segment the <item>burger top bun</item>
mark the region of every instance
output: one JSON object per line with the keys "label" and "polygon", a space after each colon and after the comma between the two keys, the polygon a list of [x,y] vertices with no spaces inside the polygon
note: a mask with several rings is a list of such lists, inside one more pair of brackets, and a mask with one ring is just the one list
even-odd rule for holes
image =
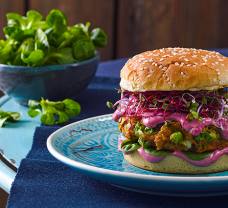
{"label": "burger top bun", "polygon": [[228,58],[218,53],[205,50],[201,50],[189,48],[166,48],[162,49],[144,52],[135,56],[127,61],[121,71],[121,80],[120,85],[122,89],[133,92],[154,91],[191,90],[191,91],[204,90],[214,90],[228,86]]}

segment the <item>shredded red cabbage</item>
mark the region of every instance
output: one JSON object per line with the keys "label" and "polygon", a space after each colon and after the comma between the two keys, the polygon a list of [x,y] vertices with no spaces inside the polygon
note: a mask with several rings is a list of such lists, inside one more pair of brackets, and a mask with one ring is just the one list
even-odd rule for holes
{"label": "shredded red cabbage", "polygon": [[208,117],[213,118],[219,118],[223,116],[227,108],[228,104],[227,98],[225,96],[226,91],[160,91],[138,92],[133,92],[123,91],[120,99],[114,106],[118,108],[122,115],[129,116],[134,116],[139,117],[143,116],[164,115],[165,112],[182,112],[188,114],[192,110],[196,112],[200,117],[204,118]]}

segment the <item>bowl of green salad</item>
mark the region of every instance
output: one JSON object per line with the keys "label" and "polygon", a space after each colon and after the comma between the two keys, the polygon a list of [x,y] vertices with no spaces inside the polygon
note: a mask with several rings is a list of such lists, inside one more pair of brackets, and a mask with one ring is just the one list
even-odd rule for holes
{"label": "bowl of green salad", "polygon": [[7,13],[7,24],[3,29],[5,38],[0,41],[0,89],[5,93],[12,97],[21,104],[26,105],[29,99],[37,99],[44,98],[54,100],[58,100],[70,97],[73,97],[86,88],[92,79],[96,71],[99,60],[99,55],[96,49],[104,47],[107,43],[107,34],[100,28],[90,29],[90,22],[83,24],[81,23],[69,26],[65,14],[59,10],[53,8],[45,18],[37,11],[33,10],[28,11],[25,16],[15,13]]}

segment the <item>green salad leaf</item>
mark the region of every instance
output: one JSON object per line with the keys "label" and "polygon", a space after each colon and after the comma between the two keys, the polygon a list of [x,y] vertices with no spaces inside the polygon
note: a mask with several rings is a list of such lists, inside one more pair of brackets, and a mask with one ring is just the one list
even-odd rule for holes
{"label": "green salad leaf", "polygon": [[49,53],[45,60],[45,63],[49,65],[52,64],[62,64],[73,63],[75,60],[72,53],[72,48],[68,47],[70,48],[51,49]]}
{"label": "green salad leaf", "polygon": [[134,151],[140,148],[140,146],[138,142],[137,141],[129,140],[131,139],[127,139],[125,140],[121,143],[121,147],[122,151],[126,153]]}
{"label": "green salad leaf", "polygon": [[52,9],[45,18],[38,12],[34,10],[28,11],[25,16],[15,13],[9,13],[6,15],[7,19],[7,24],[3,29],[3,30],[6,39],[0,40],[0,63],[3,64],[13,65],[30,66],[34,67],[39,66],[58,64],[64,64],[73,63],[85,60],[95,56],[96,52],[96,48],[100,48],[107,45],[107,34],[100,28],[90,29],[91,24],[88,22],[84,24],[80,23],[69,27],[67,18],[63,12],[57,9]]}
{"label": "green salad leaf", "polygon": [[81,108],[79,103],[71,99],[66,99],[62,101],[56,101],[56,102],[43,99],[39,100],[41,101],[29,100],[28,104],[29,108],[28,111],[28,115],[31,117],[35,117],[39,115],[42,117],[40,117],[41,123],[42,123],[46,125],[51,125],[62,124],[66,122],[71,118],[76,116],[80,114]]}
{"label": "green salad leaf", "polygon": [[54,9],[50,11],[46,18],[46,22],[48,26],[52,29],[52,33],[55,34],[60,34],[67,30],[67,19],[65,15],[60,10]]}
{"label": "green salad leaf", "polygon": [[170,152],[165,150],[156,150],[152,148],[144,148],[144,150],[145,152],[157,157],[164,157],[170,154]]}
{"label": "green salad leaf", "polygon": [[25,58],[23,58],[23,60],[24,62],[31,66],[35,66],[42,65],[42,64],[44,57],[44,52],[42,50],[38,49],[33,51],[29,54],[29,56]]}
{"label": "green salad leaf", "polygon": [[103,47],[107,45],[107,36],[105,32],[100,28],[96,28],[92,30],[91,34],[91,38],[95,47]]}
{"label": "green salad leaf", "polygon": [[0,110],[0,127],[3,127],[4,126],[6,122],[14,122],[19,120],[20,118],[20,113],[16,112],[13,112]]}
{"label": "green salad leaf", "polygon": [[189,159],[198,161],[201,160],[202,160],[210,156],[211,152],[196,153],[190,152],[183,152]]}

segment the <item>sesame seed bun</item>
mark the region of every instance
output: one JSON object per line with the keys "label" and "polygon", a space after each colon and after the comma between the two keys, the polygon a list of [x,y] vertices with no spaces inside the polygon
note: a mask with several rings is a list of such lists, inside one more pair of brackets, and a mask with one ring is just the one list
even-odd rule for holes
{"label": "sesame seed bun", "polygon": [[226,87],[228,86],[228,58],[216,52],[186,48],[166,48],[162,49],[149,51],[139,54],[128,60],[127,62],[121,71],[121,80],[120,85],[122,89],[134,92],[153,91],[189,90],[195,91],[196,90],[213,90]]}
{"label": "sesame seed bun", "polygon": [[135,152],[129,153],[124,155],[125,160],[129,162],[131,164],[137,167],[148,170],[157,172],[170,173],[192,174],[210,173],[223,171],[228,170],[228,155],[224,155],[219,158],[216,162],[206,167],[204,167],[194,166],[182,159],[175,156],[171,155],[166,156],[163,160],[157,163],[151,163],[145,160],[139,155],[138,151],[133,151]]}

